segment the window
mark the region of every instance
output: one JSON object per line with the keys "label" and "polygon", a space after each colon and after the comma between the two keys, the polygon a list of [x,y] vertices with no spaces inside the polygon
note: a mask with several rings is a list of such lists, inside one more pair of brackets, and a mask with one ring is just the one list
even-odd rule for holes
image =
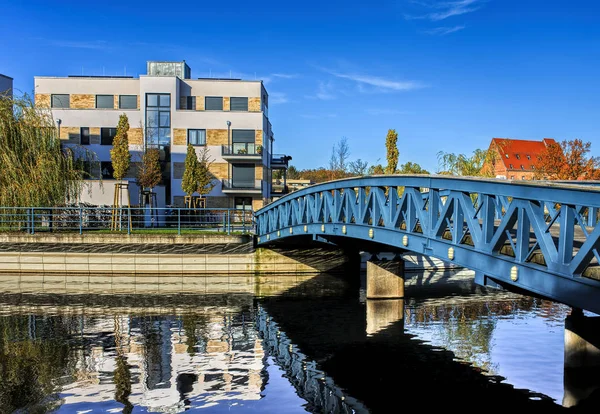
{"label": "window", "polygon": [[526,157],[529,161],[531,158],[532,157],[528,154],[527,153]]}
{"label": "window", "polygon": [[196,146],[205,146],[206,144],[206,132],[205,130],[195,129],[188,129],[188,144],[190,144]]}
{"label": "window", "polygon": [[512,169],[513,169],[513,164],[509,164],[509,168]]}
{"label": "window", "polygon": [[234,208],[237,209],[252,210],[252,198],[250,197],[235,197],[234,202]]}
{"label": "window", "polygon": [[223,98],[221,97],[207,97],[209,96],[205,97],[205,110],[223,110]]}
{"label": "window", "polygon": [[80,130],[80,145],[88,145],[90,144],[90,140],[89,127],[81,127]]}
{"label": "window", "polygon": [[101,145],[111,145],[113,144],[113,140],[116,134],[116,128],[101,128]]}
{"label": "window", "polygon": [[535,170],[535,165],[531,165],[531,169],[534,170]]}
{"label": "window", "polygon": [[233,111],[248,111],[248,97],[231,97],[230,100],[230,110]]}
{"label": "window", "polygon": [[51,97],[51,104],[52,108],[70,108],[70,99],[69,101],[70,96],[67,94],[52,94]]}
{"label": "window", "polygon": [[252,164],[232,164],[232,183],[233,187],[244,188],[255,188],[255,166]]}
{"label": "window", "polygon": [[254,144],[255,140],[255,130],[232,130],[232,150],[233,154],[256,154],[256,149]]}
{"label": "window", "polygon": [[96,108],[103,109],[113,109],[114,107],[114,95],[96,95]]}
{"label": "window", "polygon": [[108,161],[102,161],[100,164],[102,178],[109,179],[115,178],[114,177],[114,170],[112,164],[112,162]]}
{"label": "window", "polygon": [[194,96],[184,96],[180,97],[180,109],[191,110],[195,110],[196,106],[196,97]]}
{"label": "window", "polygon": [[137,109],[137,96],[135,95],[120,95],[119,98],[119,108],[122,109]]}
{"label": "window", "polygon": [[516,159],[520,159],[520,155],[519,154],[515,154]]}
{"label": "window", "polygon": [[524,180],[525,180],[525,176],[523,175],[521,179]]}
{"label": "window", "polygon": [[507,152],[505,155],[506,158],[509,158],[509,154]]}
{"label": "window", "polygon": [[521,164],[520,167],[523,171],[525,169],[523,164]]}
{"label": "window", "polygon": [[514,179],[514,175],[511,175],[510,178],[512,181]]}
{"label": "window", "polygon": [[146,130],[147,144],[156,146],[165,145],[170,145],[171,128],[170,119],[171,114],[170,103],[170,94],[147,94],[146,99]]}

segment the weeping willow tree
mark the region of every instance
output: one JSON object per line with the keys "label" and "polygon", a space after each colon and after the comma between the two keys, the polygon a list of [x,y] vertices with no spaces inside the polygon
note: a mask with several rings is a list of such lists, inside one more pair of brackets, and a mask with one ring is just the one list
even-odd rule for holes
{"label": "weeping willow tree", "polygon": [[494,177],[494,170],[487,167],[493,164],[497,160],[498,156],[496,152],[492,150],[475,149],[470,157],[464,154],[446,153],[441,151],[437,153],[440,170],[439,174],[465,176],[490,177]]}
{"label": "weeping willow tree", "polygon": [[36,108],[29,96],[25,95],[21,97],[0,97],[0,171],[0,207],[28,206],[54,207],[76,202],[83,189],[85,174],[83,163],[79,161],[75,149],[61,145],[58,128],[49,109]]}

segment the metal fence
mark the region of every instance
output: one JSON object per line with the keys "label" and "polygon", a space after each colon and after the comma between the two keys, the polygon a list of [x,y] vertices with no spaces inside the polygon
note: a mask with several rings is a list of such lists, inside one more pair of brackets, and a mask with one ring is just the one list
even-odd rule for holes
{"label": "metal fence", "polygon": [[46,208],[42,207],[0,207],[0,231],[15,231],[33,234],[41,232],[76,232],[80,234],[87,232],[108,232],[112,231],[130,234],[135,233],[174,233],[178,234],[194,232],[217,232],[226,234],[237,233],[254,233],[253,211],[245,209],[177,208],[109,207],[83,206]]}

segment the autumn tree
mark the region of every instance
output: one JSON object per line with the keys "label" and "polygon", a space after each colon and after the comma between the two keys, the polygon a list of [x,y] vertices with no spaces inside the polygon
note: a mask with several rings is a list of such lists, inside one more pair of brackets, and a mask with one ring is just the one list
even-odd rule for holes
{"label": "autumn tree", "polygon": [[398,135],[394,129],[389,129],[386,138],[386,151],[387,165],[385,169],[385,174],[394,174],[397,168],[399,153],[397,146],[397,141]]}
{"label": "autumn tree", "polygon": [[401,165],[397,171],[398,173],[403,174],[430,174],[427,170],[423,169],[418,163],[414,163],[410,161],[406,163]]}
{"label": "autumn tree", "polygon": [[137,183],[141,190],[145,190],[148,189],[151,193],[155,187],[160,184],[162,177],[162,173],[160,163],[160,150],[156,148],[149,148],[142,156],[137,173]]}
{"label": "autumn tree", "polygon": [[192,194],[197,191],[198,187],[199,162],[194,146],[189,143],[187,147],[187,152],[184,165],[184,171],[182,179],[182,189],[187,195],[191,199]]}
{"label": "autumn tree", "polygon": [[131,159],[131,154],[129,150],[128,134],[129,126],[128,118],[126,114],[120,115],[116,133],[112,143],[113,147],[110,151],[111,160],[113,168],[113,176],[117,181],[122,181],[130,167]]}
{"label": "autumn tree", "polygon": [[197,164],[196,186],[196,190],[201,197],[205,196],[205,195],[210,193],[215,186],[216,185],[214,176],[210,171],[210,166],[213,162],[209,155],[209,149],[205,146],[200,153],[200,158]]}
{"label": "autumn tree", "polygon": [[595,180],[600,179],[600,158],[589,156],[591,146],[591,142],[584,142],[580,139],[569,140],[565,140],[560,143],[553,142],[549,142],[544,150],[540,153],[538,162],[536,164],[536,172],[534,178],[538,179],[561,180]]}
{"label": "autumn tree", "polygon": [[368,172],[369,175],[381,175],[385,174],[385,170],[383,166],[380,164],[376,164],[369,167]]}

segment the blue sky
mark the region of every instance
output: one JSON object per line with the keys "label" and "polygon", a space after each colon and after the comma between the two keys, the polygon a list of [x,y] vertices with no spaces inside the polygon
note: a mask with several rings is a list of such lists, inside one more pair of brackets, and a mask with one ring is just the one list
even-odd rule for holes
{"label": "blue sky", "polygon": [[390,127],[399,133],[400,164],[410,160],[435,173],[438,151],[470,154],[475,148],[487,148],[492,137],[535,139],[550,137],[560,140],[578,138],[591,142],[593,155],[600,155],[600,71],[600,3],[589,0],[467,0],[445,1],[423,0],[321,1],[307,0],[296,3],[266,0],[255,2],[231,0],[224,2],[104,1],[100,2],[0,0],[0,73],[13,77],[18,91],[32,93],[34,76],[144,74],[147,60],[186,60],[192,69],[192,77],[229,76],[264,80],[271,99],[270,116],[275,134],[275,151],[292,155],[292,164],[301,169],[327,166],[333,144],[346,137],[350,146],[350,159],[385,162],[385,136]]}

